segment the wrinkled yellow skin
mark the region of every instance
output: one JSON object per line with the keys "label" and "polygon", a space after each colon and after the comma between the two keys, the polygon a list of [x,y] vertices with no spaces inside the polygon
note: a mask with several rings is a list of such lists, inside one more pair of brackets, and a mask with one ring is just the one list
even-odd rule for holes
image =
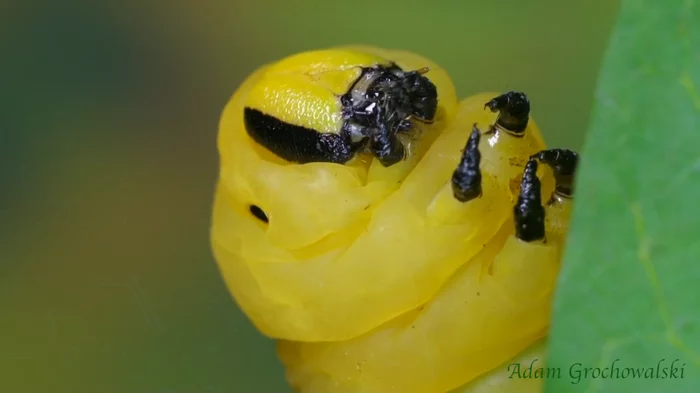
{"label": "wrinkled yellow skin", "polygon": [[330,53],[322,55],[317,52],[305,52],[285,59],[269,67],[259,81],[248,92],[246,105],[263,111],[278,118],[284,118],[288,123],[309,128],[325,133],[339,133],[342,123],[340,96],[345,93],[353,82],[360,76],[361,71],[359,67],[368,64],[383,64],[387,62],[380,57],[360,52],[345,51],[340,55]]}
{"label": "wrinkled yellow skin", "polygon": [[[503,393],[512,391],[483,388],[486,380],[499,380],[500,389],[513,389],[515,379],[483,377],[471,385],[467,384],[509,360],[545,336],[549,325],[549,309],[569,214],[568,200],[546,207],[547,242],[525,243],[514,236],[513,209],[526,159],[546,146],[533,119],[520,139],[502,131],[483,135],[498,116],[483,107],[499,93],[483,93],[458,101],[450,77],[437,65],[415,54],[364,47],[348,47],[325,51],[307,52],[259,69],[242,84],[223,111],[218,142],[222,169],[215,197],[211,245],[221,272],[235,300],[262,333],[279,340],[279,350],[290,384],[302,393],[444,393],[449,391]],[[409,158],[387,169],[375,159],[362,155],[345,165],[327,163],[291,164],[276,157],[251,140],[243,127],[243,105],[255,105],[288,121],[332,130],[333,109],[311,120],[285,109],[297,97],[307,97],[312,109],[342,93],[342,87],[351,82],[349,65],[383,63],[390,59],[406,70],[429,67],[428,76],[438,88],[439,106],[435,123],[422,126],[420,137],[409,145]],[[483,196],[464,204],[454,200],[450,180],[475,122],[482,132],[480,144]],[[313,74],[319,70],[337,73],[320,82],[318,77],[285,93],[290,84],[279,80]],[[538,171],[545,203],[555,188],[551,170],[541,165]],[[247,210],[250,203],[262,207],[271,223],[261,223]],[[259,96],[263,90],[287,98],[266,101]]]}

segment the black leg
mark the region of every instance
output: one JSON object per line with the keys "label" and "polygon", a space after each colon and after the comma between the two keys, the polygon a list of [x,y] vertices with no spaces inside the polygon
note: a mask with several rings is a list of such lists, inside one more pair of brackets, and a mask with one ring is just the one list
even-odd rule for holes
{"label": "black leg", "polygon": [[370,140],[370,150],[378,159],[383,166],[388,167],[397,163],[403,159],[405,152],[403,144],[394,135],[389,132],[388,128],[383,127],[377,132],[373,134]]}

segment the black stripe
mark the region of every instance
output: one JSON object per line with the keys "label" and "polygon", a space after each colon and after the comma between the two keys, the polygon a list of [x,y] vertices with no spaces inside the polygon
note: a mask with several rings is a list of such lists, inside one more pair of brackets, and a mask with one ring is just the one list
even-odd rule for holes
{"label": "black stripe", "polygon": [[311,129],[286,123],[274,117],[252,108],[246,107],[244,111],[244,121],[246,129],[251,138],[285,160],[298,163],[321,162],[345,163],[353,157],[357,147],[352,145],[349,136],[338,134],[320,133]]}

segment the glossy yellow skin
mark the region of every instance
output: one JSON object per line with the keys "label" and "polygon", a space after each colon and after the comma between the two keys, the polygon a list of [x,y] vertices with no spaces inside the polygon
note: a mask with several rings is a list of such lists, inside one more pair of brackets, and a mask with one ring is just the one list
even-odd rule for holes
{"label": "glossy yellow skin", "polygon": [[438,87],[439,97],[446,100],[442,110],[453,111],[456,103],[456,95],[450,79],[444,71],[435,65],[409,53],[394,53],[378,50],[368,50],[358,51],[350,47],[331,50],[322,50],[305,52],[288,57],[266,67],[256,82],[252,84],[246,94],[245,105],[259,110],[291,124],[315,130],[321,133],[339,134],[342,124],[340,96],[346,93],[361,73],[361,68],[376,65],[388,66],[392,60],[405,70],[410,72],[416,63],[431,67],[429,77]]}
{"label": "glossy yellow skin", "polygon": [[[326,163],[292,164],[281,161],[252,141],[243,127],[243,105],[266,73],[265,67],[245,81],[224,110],[219,135],[221,170],[214,210],[212,231],[213,249],[224,277],[240,305],[262,332],[272,337],[303,341],[338,340],[354,337],[401,313],[426,301],[457,266],[455,261],[449,262],[442,255],[459,252],[449,246],[419,260],[406,246],[412,244],[439,245],[446,236],[454,236],[450,228],[422,228],[395,220],[395,216],[405,216],[404,220],[415,219],[402,201],[387,202],[419,160],[423,151],[453,117],[458,103],[453,86],[447,74],[436,65],[415,55],[397,55],[390,58],[406,69],[430,66],[429,75],[440,93],[436,122],[424,127],[420,140],[410,146],[409,159],[387,168],[375,160],[360,157],[347,165]],[[248,212],[250,202],[261,206],[270,218],[269,226],[263,225]],[[404,242],[403,251],[396,252],[387,245],[398,240]],[[407,293],[405,297],[397,298],[383,296],[387,291]],[[416,274],[428,279],[419,287],[413,285]],[[419,178],[402,187],[409,191],[420,184]],[[447,266],[437,269],[429,264],[441,261]],[[356,280],[365,277],[359,286]]]}
{"label": "glossy yellow skin", "polygon": [[[459,267],[429,301],[356,338],[328,343],[308,343],[285,341],[278,343],[280,356],[287,368],[290,383],[304,393],[344,392],[423,393],[441,393],[462,385],[513,357],[547,334],[549,309],[558,270],[561,249],[557,233],[551,233],[546,244],[523,242],[514,237],[512,210],[518,190],[510,190],[510,179],[519,177],[524,163],[529,156],[543,147],[533,136],[538,134],[533,124],[522,140],[506,134],[494,135],[491,148],[489,138],[483,138],[479,148],[482,154],[483,198],[464,204],[457,202],[452,196],[449,179],[460,158],[460,147],[467,139],[473,123],[479,123],[485,129],[495,119],[482,105],[498,94],[478,94],[461,102],[456,119],[441,135],[397,192],[386,200],[411,212],[410,201],[425,214],[411,222],[402,221],[402,225],[414,225],[453,231],[442,239],[430,238],[431,243],[409,248],[402,252],[415,253],[429,247],[449,247],[457,252],[432,263]],[[552,193],[552,172],[542,169],[544,196]],[[556,215],[549,220],[550,228],[562,224]],[[422,284],[422,277],[413,277],[415,287]],[[408,202],[398,199],[400,195],[411,196]],[[406,213],[393,217],[399,221],[406,217]]]}
{"label": "glossy yellow skin", "polygon": [[[443,393],[456,389],[453,393],[528,393],[516,380],[488,376],[476,379],[509,360],[545,336],[549,325],[549,309],[570,209],[568,200],[546,208],[547,242],[526,243],[514,237],[513,208],[519,189],[520,178],[528,157],[546,147],[533,119],[520,139],[502,131],[482,136],[480,143],[483,196],[463,204],[453,198],[450,180],[474,123],[484,132],[497,117],[483,106],[499,93],[481,93],[458,102],[451,79],[439,66],[415,54],[368,47],[347,47],[301,54],[259,69],[244,82],[223,111],[218,142],[221,166],[213,213],[212,246],[220,271],[238,304],[262,333],[279,341],[279,353],[293,388],[302,393]],[[439,105],[435,124],[424,126],[419,139],[410,144],[408,160],[387,168],[371,157],[359,156],[346,165],[326,163],[292,164],[279,159],[251,140],[243,126],[243,105],[265,106],[286,120],[330,132],[337,129],[330,98],[342,93],[352,71],[343,67],[365,61],[381,62],[391,59],[405,70],[430,67],[429,77],[438,88]],[[552,171],[541,165],[539,171],[544,203],[553,192]],[[320,69],[325,76],[291,88],[280,80],[292,75],[312,75]],[[260,206],[270,218],[270,225],[262,224],[247,211],[250,203]],[[305,104],[313,116],[298,116],[287,107]],[[286,99],[262,101],[266,90]],[[313,97],[299,104],[292,97]],[[495,380],[501,381],[495,388],[486,386]]]}
{"label": "glossy yellow skin", "polygon": [[542,393],[543,383],[543,379],[539,378],[518,378],[516,374],[512,374],[517,370],[515,365],[519,365],[522,373],[533,364],[533,370],[538,367],[546,367],[546,340],[540,340],[516,357],[507,361],[493,369],[489,372],[466,384],[447,393]]}
{"label": "glossy yellow skin", "polygon": [[258,109],[294,125],[303,126],[324,133],[338,133],[342,127],[341,104],[338,96],[343,95],[360,75],[361,71],[360,67],[372,64],[386,65],[386,60],[366,53],[347,51],[313,51],[292,56],[270,66],[261,78],[249,91],[246,101],[246,106]]}

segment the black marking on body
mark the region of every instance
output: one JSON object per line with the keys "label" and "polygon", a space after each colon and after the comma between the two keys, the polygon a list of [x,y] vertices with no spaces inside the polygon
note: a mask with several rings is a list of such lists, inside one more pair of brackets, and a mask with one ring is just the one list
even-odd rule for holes
{"label": "black marking on body", "polygon": [[478,147],[480,139],[480,133],[475,123],[472,132],[463,151],[461,160],[451,179],[452,188],[455,199],[461,202],[466,202],[482,196],[482,176],[479,168],[481,157]]}
{"label": "black marking on body", "polygon": [[545,211],[542,205],[541,194],[541,183],[536,173],[538,165],[536,158],[531,158],[526,165],[522,178],[519,196],[516,204],[514,207],[515,231],[515,236],[523,241],[528,242],[545,239]]}
{"label": "black marking on body", "polygon": [[288,161],[299,163],[322,162],[345,163],[350,159],[359,147],[359,144],[353,144],[347,134],[324,134],[311,129],[286,123],[272,116],[266,114],[256,109],[245,107],[244,112],[244,119],[245,127],[252,139],[278,156]]}
{"label": "black marking on body", "polygon": [[522,135],[526,129],[529,121],[530,107],[530,103],[528,98],[524,93],[512,91],[494,98],[484,105],[493,112],[498,112],[498,117],[496,121],[496,125],[515,135]]}
{"label": "black marking on body", "polygon": [[264,211],[263,209],[256,205],[249,205],[249,210],[254,217],[261,221],[265,223],[269,223],[269,219],[267,215]]}

